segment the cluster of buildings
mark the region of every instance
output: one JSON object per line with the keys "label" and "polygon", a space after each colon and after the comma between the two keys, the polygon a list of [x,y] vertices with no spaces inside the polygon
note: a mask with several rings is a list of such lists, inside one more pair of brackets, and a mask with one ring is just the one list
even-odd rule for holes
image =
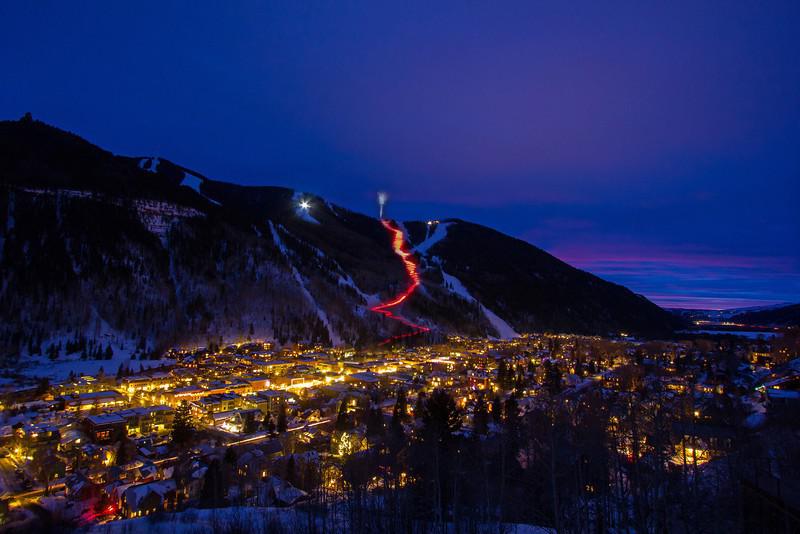
{"label": "cluster of buildings", "polygon": [[[23,398],[4,399],[0,434],[2,502],[6,512],[35,501],[81,524],[146,515],[201,500],[209,471],[225,466],[224,495],[248,502],[290,504],[302,499],[313,485],[302,466],[369,447],[361,413],[376,409],[389,419],[399,389],[405,391],[412,417],[417,397],[439,387],[447,389],[462,412],[464,429],[472,429],[476,400],[492,401],[514,395],[522,411],[554,399],[581,401],[589,391],[602,400],[612,431],[618,431],[620,451],[629,456],[642,450],[625,431],[626,407],[631,394],[641,395],[642,410],[655,401],[687,416],[672,427],[675,466],[700,465],[728,451],[734,438],[729,401],[736,398],[746,425],[757,429],[770,410],[796,409],[800,402],[800,368],[774,364],[770,347],[764,341],[705,347],[692,342],[639,342],[621,339],[539,334],[505,341],[451,337],[446,343],[373,353],[331,348],[298,346],[279,350],[266,343],[235,344],[218,350],[173,351],[174,365],[132,373],[122,369],[114,376],[79,376]],[[176,442],[175,426],[188,424],[195,432],[191,442]],[[343,412],[353,413],[354,422],[345,433],[335,427]],[[336,473],[326,472],[327,479],[314,484],[336,484]]]}

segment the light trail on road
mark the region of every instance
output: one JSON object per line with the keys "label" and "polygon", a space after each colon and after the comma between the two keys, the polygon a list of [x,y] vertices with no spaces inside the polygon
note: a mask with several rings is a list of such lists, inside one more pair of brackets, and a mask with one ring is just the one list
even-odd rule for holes
{"label": "light trail on road", "polygon": [[394,314],[390,309],[400,305],[408,299],[421,284],[418,267],[412,254],[405,249],[405,240],[402,230],[386,219],[382,219],[381,223],[392,235],[392,244],[394,252],[402,259],[407,274],[411,282],[407,289],[392,299],[372,307],[371,311],[381,314],[388,318],[400,322],[414,331],[386,338],[379,344],[383,345],[407,337],[430,331],[428,327],[413,322],[399,315]]}

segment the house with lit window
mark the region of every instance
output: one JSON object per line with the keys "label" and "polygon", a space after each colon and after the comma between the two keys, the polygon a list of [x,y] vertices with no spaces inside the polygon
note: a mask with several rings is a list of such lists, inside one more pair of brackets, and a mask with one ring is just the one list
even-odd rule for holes
{"label": "house with lit window", "polygon": [[252,391],[262,391],[268,389],[270,385],[270,381],[268,377],[264,376],[246,376],[241,379],[245,382],[249,384]]}
{"label": "house with lit window", "polygon": [[55,384],[52,388],[55,396],[63,396],[78,395],[84,393],[90,393],[104,388],[100,386],[97,379],[91,376],[82,376]]}
{"label": "house with lit window", "polygon": [[286,374],[295,364],[294,362],[283,360],[254,360],[252,363],[253,370],[261,374],[265,374],[271,376],[280,376]]}
{"label": "house with lit window", "polygon": [[247,398],[248,405],[257,408],[264,414],[269,413],[276,417],[282,402],[288,406],[297,403],[297,396],[285,390],[266,390],[257,392],[256,395]]}
{"label": "house with lit window", "polygon": [[66,411],[75,412],[121,408],[126,405],[126,400],[124,396],[115,390],[98,391],[69,396],[64,399],[64,408]]}
{"label": "house with lit window", "polygon": [[160,405],[155,406],[139,407],[114,412],[126,419],[127,429],[128,436],[145,436],[151,434],[165,434],[171,431],[174,415],[174,410],[168,406]]}
{"label": "house with lit window", "polygon": [[273,459],[262,450],[255,448],[241,454],[237,459],[237,474],[241,477],[251,480],[256,480],[266,478],[270,473],[270,465]]}
{"label": "house with lit window", "polygon": [[356,372],[345,376],[345,383],[349,384],[362,389],[369,389],[377,387],[381,381],[381,375],[373,372],[365,371],[363,372]]}
{"label": "house with lit window", "polygon": [[161,393],[159,398],[161,402],[170,406],[176,407],[183,402],[192,402],[201,398],[207,394],[206,390],[196,385],[189,385],[172,389]]}
{"label": "house with lit window", "polygon": [[169,511],[175,508],[177,501],[177,491],[175,479],[169,479],[128,486],[121,494],[121,512],[127,518],[132,518],[150,515],[159,511]]}
{"label": "house with lit window", "polygon": [[21,455],[32,455],[34,451],[50,448],[53,449],[60,443],[60,432],[57,426],[47,423],[30,423],[15,428],[14,433],[15,448],[19,449]]}
{"label": "house with lit window", "polygon": [[117,413],[107,413],[88,416],[83,420],[84,430],[92,442],[98,444],[104,444],[118,441],[126,435],[127,423],[126,419]]}
{"label": "house with lit window", "polygon": [[192,411],[196,417],[203,417],[215,413],[230,411],[242,407],[243,403],[243,397],[235,393],[221,393],[207,396],[196,401],[191,404]]}

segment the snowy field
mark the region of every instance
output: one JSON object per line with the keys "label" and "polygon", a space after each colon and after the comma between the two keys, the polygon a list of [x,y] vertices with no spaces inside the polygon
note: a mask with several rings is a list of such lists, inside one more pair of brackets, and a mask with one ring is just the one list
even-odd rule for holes
{"label": "snowy field", "polygon": [[[217,509],[190,509],[179,513],[111,522],[104,525],[95,525],[87,531],[91,534],[133,534],[137,533],[158,534],[172,534],[231,533],[246,533],[299,534],[309,532],[349,532],[344,516],[336,523],[325,522],[300,508],[229,507]],[[477,532],[512,534],[553,534],[554,530],[530,525],[510,524],[487,524],[485,529],[479,528]],[[446,531],[455,532],[451,525]]]}
{"label": "snowy field", "polygon": [[[109,346],[113,354],[110,359],[88,357],[81,359],[81,353],[66,354],[66,345],[76,337],[74,333],[56,335],[42,342],[40,347],[42,354],[31,355],[25,353],[21,354],[16,365],[8,370],[31,379],[46,378],[52,381],[65,380],[71,373],[96,376],[102,367],[105,374],[116,374],[121,365],[125,368],[135,371],[172,364],[175,360],[165,359],[152,360],[148,359],[140,360],[142,354],[137,348],[137,340],[127,337],[116,331],[105,321],[98,318],[95,328],[90,332],[82,333],[103,353]],[[53,345],[61,346],[61,350],[55,360],[48,357],[48,348]]]}
{"label": "snowy field", "polygon": [[70,373],[96,376],[102,368],[105,374],[116,374],[120,365],[133,371],[139,371],[140,367],[147,369],[175,363],[174,360],[167,359],[151,360],[144,360],[132,359],[130,352],[115,352],[113,357],[109,360],[81,360],[79,355],[63,356],[52,362],[47,356],[26,356],[23,360],[18,371],[21,375],[31,378],[47,378],[51,381],[57,381],[66,379]]}

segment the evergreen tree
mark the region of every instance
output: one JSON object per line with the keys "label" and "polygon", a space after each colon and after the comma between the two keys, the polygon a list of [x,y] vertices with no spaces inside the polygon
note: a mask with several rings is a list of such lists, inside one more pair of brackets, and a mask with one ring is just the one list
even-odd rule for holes
{"label": "evergreen tree", "polygon": [[507,365],[505,359],[501,359],[498,366],[497,377],[497,382],[498,386],[501,390],[505,390],[505,386],[507,378]]}
{"label": "evergreen tree", "polygon": [[366,432],[367,436],[371,436],[376,437],[385,435],[385,429],[382,410],[376,406],[369,410],[367,418]]}
{"label": "evergreen tree", "polygon": [[513,394],[517,396],[521,396],[523,391],[525,387],[525,380],[524,375],[521,370],[517,375],[513,387]]}
{"label": "evergreen tree", "polygon": [[504,414],[504,422],[507,428],[516,430],[518,428],[520,419],[519,412],[519,406],[513,394],[505,401],[503,410]]}
{"label": "evergreen tree", "polygon": [[294,486],[296,485],[295,462],[294,454],[290,454],[288,459],[286,463],[285,480]]}
{"label": "evergreen tree", "polygon": [[191,417],[189,405],[185,401],[176,409],[173,424],[172,437],[172,441],[179,445],[183,445],[189,442],[194,435],[195,431]]}
{"label": "evergreen tree", "polygon": [[440,441],[448,441],[452,436],[461,426],[461,416],[452,397],[445,389],[437,388],[433,392],[425,404],[422,419],[426,431],[434,436]]}
{"label": "evergreen tree", "polygon": [[546,366],[545,375],[545,386],[551,395],[556,395],[561,392],[562,388],[561,381],[562,377],[562,373],[557,364],[554,364],[548,361]]}
{"label": "evergreen tree", "polygon": [[335,423],[335,429],[340,431],[344,431],[349,429],[350,425],[349,420],[349,416],[347,410],[346,400],[342,400],[339,406],[337,417]]}
{"label": "evergreen tree", "polygon": [[405,443],[405,431],[402,423],[410,418],[407,409],[407,399],[405,391],[401,388],[398,392],[397,400],[394,407],[392,417],[390,422],[388,442],[391,453],[391,458],[394,459]]}
{"label": "evergreen tree", "polygon": [[503,407],[502,402],[499,396],[495,396],[492,402],[492,418],[495,424],[501,424],[502,420]]}
{"label": "evergreen tree", "polygon": [[231,467],[235,467],[238,459],[238,457],[235,451],[232,447],[227,447],[223,459],[224,463]]}
{"label": "evergreen tree", "polygon": [[480,394],[477,399],[474,407],[473,418],[473,425],[475,433],[481,435],[487,434],[488,430],[489,415],[487,407],[482,394]]}
{"label": "evergreen tree", "polygon": [[286,432],[288,428],[287,411],[286,402],[282,399],[279,404],[279,407],[277,419],[277,424],[276,428],[278,433],[282,433]]}
{"label": "evergreen tree", "polygon": [[424,392],[419,392],[417,398],[414,410],[414,418],[418,420],[422,419],[425,407],[425,402],[426,396]]}
{"label": "evergreen tree", "polygon": [[224,502],[224,486],[222,470],[219,460],[214,459],[208,467],[204,477],[203,486],[200,495],[200,505],[204,508],[214,508],[223,506]]}
{"label": "evergreen tree", "polygon": [[243,432],[246,434],[251,434],[257,431],[259,427],[259,421],[256,420],[254,414],[250,413],[245,416]]}
{"label": "evergreen tree", "polygon": [[126,436],[124,436],[119,445],[115,461],[115,465],[120,466],[124,465],[132,461],[135,456],[136,447],[132,440]]}
{"label": "evergreen tree", "polygon": [[50,382],[48,378],[41,378],[38,382],[36,391],[36,395],[39,396],[44,395],[49,390],[50,386]]}
{"label": "evergreen tree", "polygon": [[400,388],[397,393],[397,397],[396,402],[394,406],[392,418],[393,418],[393,424],[395,420],[400,423],[404,423],[408,421],[408,405],[406,393],[404,389]]}

